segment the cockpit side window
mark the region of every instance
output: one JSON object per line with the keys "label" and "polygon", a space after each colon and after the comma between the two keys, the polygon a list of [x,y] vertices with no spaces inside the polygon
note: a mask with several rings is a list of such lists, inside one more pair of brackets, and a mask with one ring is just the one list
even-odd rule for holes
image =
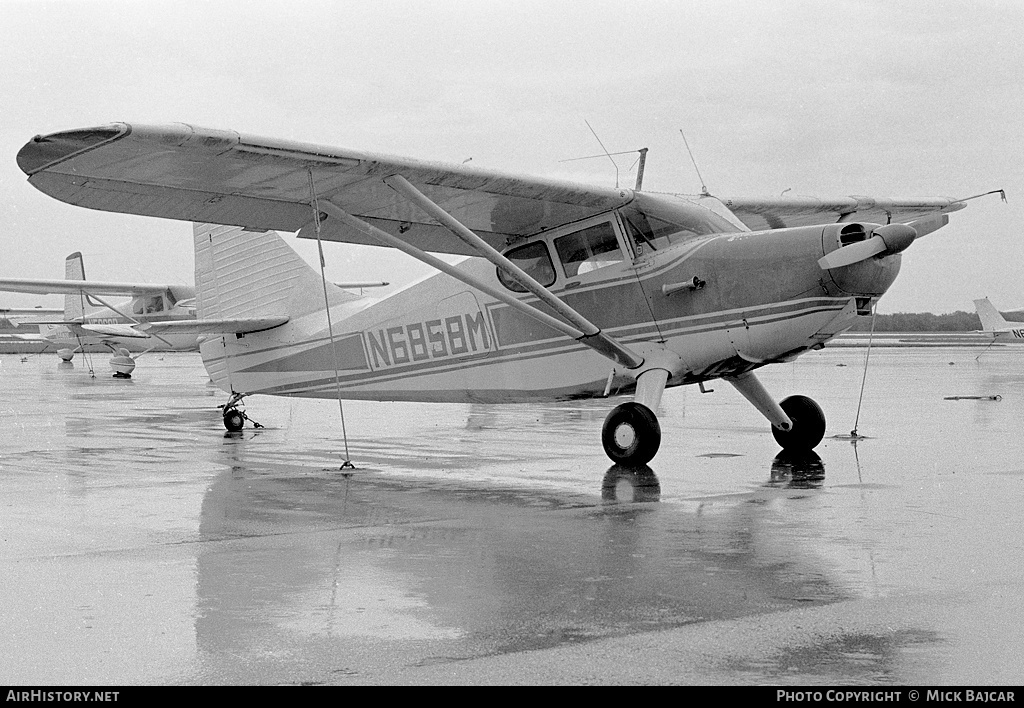
{"label": "cockpit side window", "polygon": [[148,296],[136,299],[133,304],[133,314],[152,314],[164,311],[164,303],[162,294],[153,296]]}
{"label": "cockpit side window", "polygon": [[612,223],[607,221],[555,239],[554,244],[566,276],[573,277],[622,261],[623,257]]}
{"label": "cockpit side window", "polygon": [[[512,249],[504,254],[510,261],[539,282],[542,286],[547,287],[555,283],[556,275],[546,244],[540,240]],[[502,270],[498,269],[497,274],[500,282],[507,288],[515,292],[523,293],[527,291],[522,285],[508,277]]]}

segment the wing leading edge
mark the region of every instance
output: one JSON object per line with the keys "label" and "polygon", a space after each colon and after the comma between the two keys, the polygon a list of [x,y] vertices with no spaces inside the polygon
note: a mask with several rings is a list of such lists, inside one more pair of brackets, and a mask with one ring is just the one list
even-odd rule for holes
{"label": "wing leading edge", "polygon": [[77,294],[137,296],[157,295],[178,286],[155,284],[96,281],[72,281],[60,279],[15,279],[0,279],[0,291],[40,294]]}

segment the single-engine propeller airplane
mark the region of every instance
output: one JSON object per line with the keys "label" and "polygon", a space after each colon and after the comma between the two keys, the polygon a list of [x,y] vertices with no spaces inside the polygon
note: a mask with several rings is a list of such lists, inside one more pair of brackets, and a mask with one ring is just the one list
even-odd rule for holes
{"label": "single-engine propeller airplane", "polygon": [[[22,316],[19,323],[39,326],[39,335],[20,335],[55,345],[59,358],[68,362],[88,345],[103,345],[113,353],[110,364],[115,376],[128,378],[135,369],[137,357],[130,356],[134,352],[144,354],[153,351],[198,351],[200,329],[181,328],[158,332],[145,325],[160,323],[193,321],[196,317],[196,287],[189,285],[174,285],[86,280],[82,253],[74,252],[65,259],[65,280],[31,279],[0,279],[0,291],[42,294],[65,294],[65,306],[60,317],[43,317],[42,313]],[[384,286],[389,283],[376,281],[337,284],[349,288],[371,288]],[[103,296],[130,296],[130,300],[114,303],[108,302]]]}
{"label": "single-engine propeller airplane", "polygon": [[[611,410],[601,431],[604,450],[618,464],[646,464],[660,448],[661,432],[656,413],[665,387],[726,379],[767,418],[781,447],[797,451],[813,449],[824,436],[825,418],[817,403],[799,394],[777,402],[756,378],[756,369],[821,347],[872,308],[898,275],[902,250],[942,225],[971,198],[726,198],[652,193],[512,175],[463,165],[447,165],[176,124],[154,126],[118,123],[34,137],[16,158],[33,186],[61,201],[94,209],[240,227],[196,227],[199,326],[207,329],[201,352],[211,377],[232,395],[223,410],[226,428],[241,426],[240,400],[251,394],[417,401],[521,402],[634,394]],[[264,241],[268,230],[295,232],[301,237],[395,247],[443,272],[377,301],[347,297],[323,281],[319,299],[316,276]],[[453,266],[431,252],[475,256]]]}
{"label": "single-engine propeller airplane", "polygon": [[991,334],[994,342],[1024,344],[1024,322],[1008,322],[999,311],[991,303],[988,298],[973,300],[981,322],[983,331],[987,334]]}
{"label": "single-engine propeller airplane", "polygon": [[[0,279],[0,291],[42,294],[63,294],[65,298],[64,310],[59,317],[33,317],[22,323],[39,326],[38,339],[55,345],[62,361],[69,361],[89,344],[106,346],[113,354],[110,364],[115,376],[129,378],[137,363],[131,352],[168,351],[194,351],[199,347],[195,334],[175,334],[156,337],[135,329],[138,324],[155,320],[186,320],[195,318],[195,290],[194,286],[100,281],[86,280],[82,254],[76,251],[65,258],[65,279]],[[126,301],[112,303],[105,300],[107,296],[131,297]]]}

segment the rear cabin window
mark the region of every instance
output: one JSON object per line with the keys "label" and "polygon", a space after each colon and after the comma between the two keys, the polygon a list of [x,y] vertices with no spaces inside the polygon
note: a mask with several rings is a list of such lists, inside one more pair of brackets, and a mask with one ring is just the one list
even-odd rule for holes
{"label": "rear cabin window", "polygon": [[[542,242],[534,242],[512,249],[503,255],[546,288],[555,282],[556,274],[546,244]],[[500,268],[497,273],[500,282],[507,288],[515,292],[528,292],[524,287],[504,273]]]}
{"label": "rear cabin window", "polygon": [[611,222],[603,222],[577,232],[555,239],[554,244],[566,276],[573,277],[622,261],[623,257]]}

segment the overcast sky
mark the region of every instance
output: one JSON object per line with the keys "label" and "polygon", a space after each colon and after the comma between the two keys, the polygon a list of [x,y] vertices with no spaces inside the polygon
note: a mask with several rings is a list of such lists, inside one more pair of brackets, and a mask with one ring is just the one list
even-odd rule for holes
{"label": "overcast sky", "polygon": [[[187,223],[91,211],[58,202],[30,187],[14,155],[33,135],[118,121],[149,123],[184,122],[253,134],[451,162],[611,186],[617,177],[609,160],[558,161],[601,152],[586,120],[611,152],[649,147],[645,189],[694,194],[701,186],[678,131],[683,128],[709,191],[721,197],[780,195],[967,196],[999,187],[1007,190],[1008,205],[990,196],[951,216],[950,225],[917,243],[904,256],[902,274],[881,301],[880,312],[972,310],[972,299],[988,295],[1000,309],[1023,306],[1024,202],[1024,3],[1014,0],[842,2],[675,0],[665,2],[453,1],[240,2],[232,1],[0,0],[0,277],[62,278],[64,256],[82,250],[90,279],[193,283],[191,229]],[[325,244],[330,278],[407,280],[427,270],[406,256],[378,248]],[[59,305],[59,299],[0,293],[0,306]],[[620,182],[632,185],[631,157],[620,157]],[[315,245],[290,239],[311,262]]]}

